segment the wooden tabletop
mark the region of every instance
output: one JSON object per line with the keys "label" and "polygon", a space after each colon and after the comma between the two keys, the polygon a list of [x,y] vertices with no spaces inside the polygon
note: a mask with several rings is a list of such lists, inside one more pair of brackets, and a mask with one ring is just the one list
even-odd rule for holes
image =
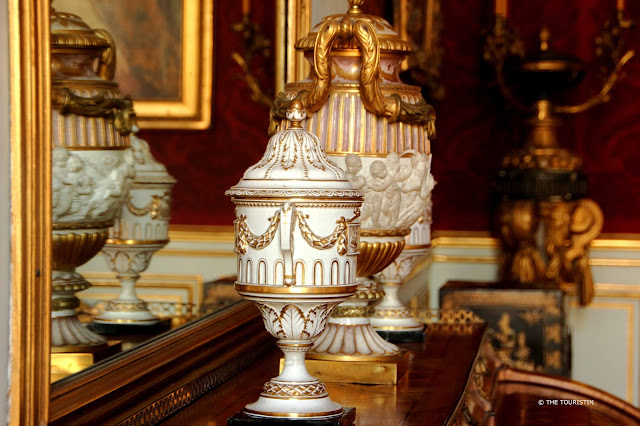
{"label": "wooden tabletop", "polygon": [[[475,359],[481,346],[486,327],[484,323],[449,326],[432,326],[426,331],[424,343],[407,343],[398,345],[410,352],[410,361],[408,373],[395,385],[374,385],[326,383],[330,397],[341,405],[356,407],[356,425],[442,425],[447,423],[450,417],[459,406]],[[281,353],[275,346],[268,350],[261,362],[246,369],[162,423],[167,426],[226,425],[227,419],[258,398],[263,383],[276,376]]]}

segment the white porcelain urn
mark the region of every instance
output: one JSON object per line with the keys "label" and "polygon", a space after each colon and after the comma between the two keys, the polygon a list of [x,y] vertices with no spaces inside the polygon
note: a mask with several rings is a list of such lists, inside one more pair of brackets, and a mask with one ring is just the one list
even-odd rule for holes
{"label": "white porcelain urn", "polygon": [[327,159],[316,136],[302,129],[300,123],[306,115],[301,103],[293,102],[287,112],[292,127],[274,135],[270,140],[264,155],[258,163],[248,169],[238,184],[226,192],[236,205],[235,229],[238,277],[235,286],[240,295],[255,303],[261,311],[266,329],[275,337],[285,356],[284,367],[280,375],[266,383],[258,400],[246,406],[245,412],[251,416],[294,418],[321,418],[342,415],[342,407],[330,399],[324,385],[307,372],[304,361],[306,352],[313,346],[313,339],[322,332],[333,309],[356,292],[356,262],[359,244],[360,210],[363,198],[362,192],[353,188],[343,171]]}
{"label": "white porcelain urn", "polygon": [[169,240],[168,233],[171,210],[171,190],[177,180],[167,173],[167,169],[152,156],[148,142],[131,134],[131,149],[134,161],[135,175],[132,187],[121,210],[120,215],[115,221],[114,226],[109,229],[109,238],[102,249],[109,268],[116,273],[121,285],[121,291],[117,299],[108,301],[105,310],[94,319],[95,322],[109,324],[151,325],[158,322],[158,318],[150,312],[146,303],[136,295],[135,285],[142,271],[146,270],[153,254],[167,244]]}

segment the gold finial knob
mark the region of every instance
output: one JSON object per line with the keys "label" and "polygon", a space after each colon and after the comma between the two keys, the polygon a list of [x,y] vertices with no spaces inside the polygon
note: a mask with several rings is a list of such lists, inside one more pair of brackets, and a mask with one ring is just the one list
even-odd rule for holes
{"label": "gold finial knob", "polygon": [[547,51],[549,48],[549,43],[551,35],[550,31],[547,27],[543,27],[540,31],[539,37],[540,43],[540,51]]}
{"label": "gold finial knob", "polygon": [[361,5],[362,6],[364,2],[364,0],[349,0],[350,7],[348,11],[349,14],[358,14],[362,13]]}
{"label": "gold finial knob", "polygon": [[302,128],[301,121],[306,118],[306,110],[304,107],[302,102],[298,99],[294,99],[291,103],[287,109],[286,114],[287,119],[291,122],[290,128]]}

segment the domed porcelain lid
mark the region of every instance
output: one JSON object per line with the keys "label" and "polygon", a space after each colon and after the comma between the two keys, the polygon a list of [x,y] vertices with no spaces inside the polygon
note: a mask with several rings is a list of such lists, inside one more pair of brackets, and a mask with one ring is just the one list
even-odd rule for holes
{"label": "domed porcelain lid", "polygon": [[148,143],[143,139],[138,138],[136,135],[132,134],[130,138],[131,140],[131,148],[133,155],[136,173],[134,183],[145,183],[158,184],[156,183],[172,184],[176,184],[176,179],[168,173],[166,167],[155,159],[152,154]]}
{"label": "domed porcelain lid", "polygon": [[306,117],[306,113],[300,101],[296,99],[287,110],[287,117],[291,122],[291,126],[286,130],[277,133],[270,139],[265,153],[260,161],[246,170],[239,183],[225,193],[235,197],[259,195],[269,197],[296,196],[306,196],[352,198],[362,199],[363,195],[361,191],[354,189],[343,170],[329,160],[321,147],[319,138],[303,129],[301,123]]}
{"label": "domed porcelain lid", "polygon": [[[333,15],[325,17],[315,26],[307,36],[297,41],[295,45],[296,49],[303,51],[314,50],[318,37],[318,33],[321,28],[326,22],[331,20],[340,19],[341,23],[341,30],[349,34],[357,21],[363,21],[370,24],[376,34],[379,44],[381,52],[408,53],[413,51],[410,43],[402,39],[389,23],[389,22],[380,17],[363,13],[361,7],[365,0],[349,0],[350,7],[346,14]],[[341,49],[359,51],[359,45],[353,37],[338,37],[333,43],[333,50]]]}

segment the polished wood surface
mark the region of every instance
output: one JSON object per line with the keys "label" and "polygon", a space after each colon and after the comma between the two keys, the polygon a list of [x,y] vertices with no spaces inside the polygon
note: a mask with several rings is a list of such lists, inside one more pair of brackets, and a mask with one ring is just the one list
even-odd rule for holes
{"label": "polished wood surface", "polygon": [[496,426],[527,425],[590,425],[597,426],[624,425],[640,425],[640,409],[629,404],[603,391],[581,383],[559,377],[542,374],[535,374],[507,368],[499,372],[495,395]]}
{"label": "polished wood surface", "polygon": [[[486,324],[473,324],[441,325],[432,326],[428,329],[423,343],[407,343],[399,345],[411,352],[409,371],[396,385],[372,385],[327,383],[327,388],[332,399],[344,406],[356,406],[356,425],[440,425],[449,423],[456,411],[460,410],[474,363],[483,341]],[[226,425],[227,418],[239,411],[247,404],[257,399],[264,382],[276,375],[281,352],[274,347],[262,359],[227,382],[208,393],[188,407],[162,423],[166,426]]]}

